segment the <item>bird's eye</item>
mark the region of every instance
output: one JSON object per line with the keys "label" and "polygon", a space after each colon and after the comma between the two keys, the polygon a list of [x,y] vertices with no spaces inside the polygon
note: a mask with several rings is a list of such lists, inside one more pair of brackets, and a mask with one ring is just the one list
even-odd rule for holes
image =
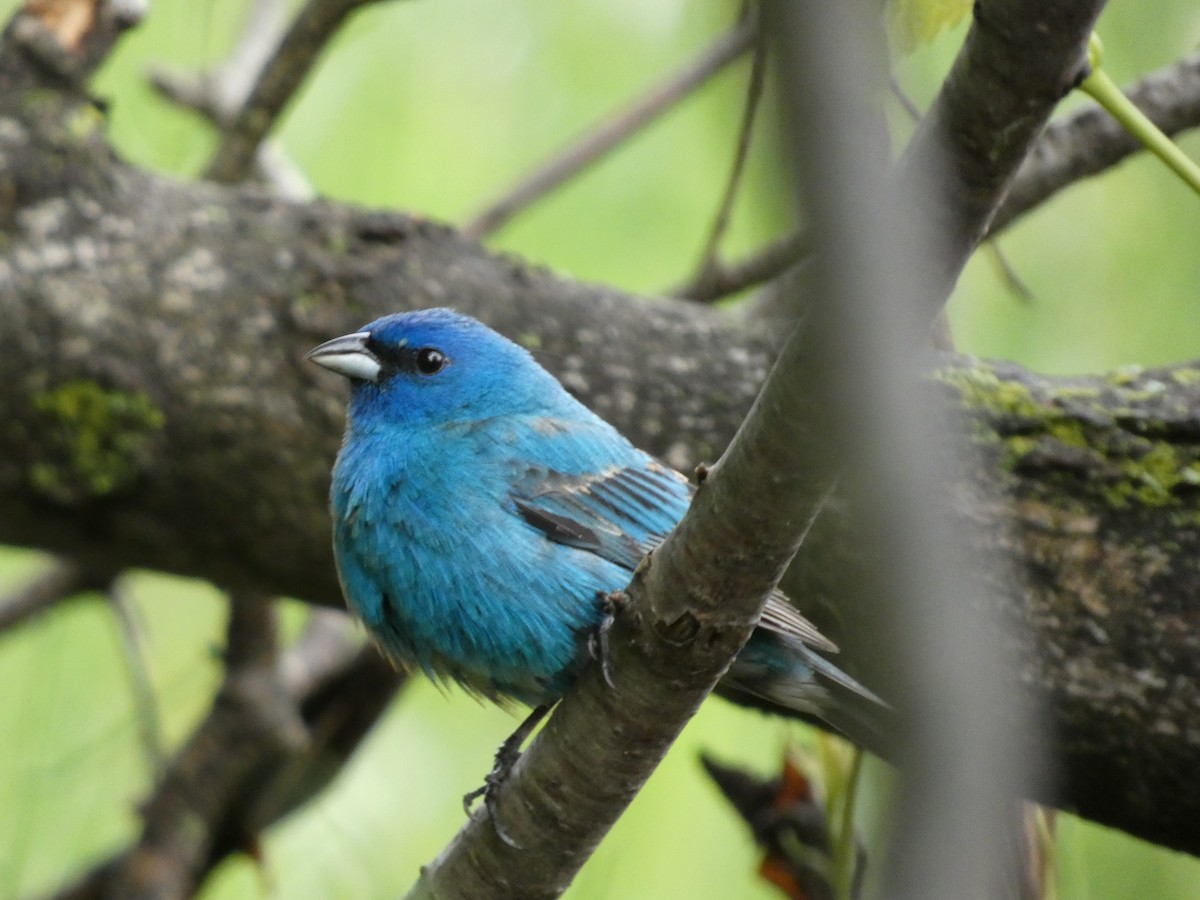
{"label": "bird's eye", "polygon": [[439,349],[428,347],[419,350],[416,355],[416,366],[419,373],[427,376],[436,374],[446,367],[449,360]]}

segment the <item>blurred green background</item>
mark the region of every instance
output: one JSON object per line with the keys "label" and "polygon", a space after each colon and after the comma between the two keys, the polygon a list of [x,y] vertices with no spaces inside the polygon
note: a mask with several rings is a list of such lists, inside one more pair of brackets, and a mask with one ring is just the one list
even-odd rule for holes
{"label": "blurred green background", "polygon": [[[715,0],[597,0],[560,4],[521,0],[427,0],[379,5],[354,17],[316,70],[278,135],[321,195],[462,222],[498,191],[730,26],[736,6]],[[1063,194],[1000,238],[1004,254],[1034,296],[1018,300],[985,253],[970,265],[950,306],[956,338],[964,352],[1009,358],[1044,372],[1071,373],[1200,357],[1200,202],[1157,162],[1140,158]],[[117,623],[101,596],[82,596],[0,640],[0,898],[44,891],[131,838],[150,778],[137,737],[128,666]],[[225,865],[202,895],[208,900],[269,896],[292,898],[380,898],[397,896],[462,823],[459,797],[479,784],[495,748],[516,723],[509,714],[418,681],[393,708],[331,791],[266,835],[263,867],[240,858]],[[691,274],[729,169],[749,66],[744,59],[646,133],[514,222],[490,242],[574,276],[644,292],[660,292]],[[748,835],[698,769],[699,749],[767,773],[777,769],[785,745],[812,741],[804,729],[713,701],[703,710],[568,893],[573,898],[777,897],[753,875],[758,859]],[[124,40],[94,86],[111,104],[111,134],[120,152],[137,165],[193,178],[215,145],[200,119],[167,105],[146,87],[143,75],[152,62],[183,68],[221,59],[237,32],[244,2],[157,0],[144,24]],[[129,580],[136,620],[146,642],[165,735],[174,746],[205,710],[218,681],[224,607],[219,593],[203,584],[140,573]],[[1200,862],[1061,816],[1057,857],[1060,900],[1138,900],[1200,897]],[[1101,22],[1110,74],[1121,84],[1192,51],[1200,31],[1200,8],[1184,0],[1144,4],[1117,0]],[[765,132],[758,137],[726,250],[744,252],[786,228],[788,214]],[[962,37],[961,27],[897,66],[900,84],[925,106]],[[17,583],[43,563],[35,553],[0,550],[0,589]],[[1200,158],[1200,142],[1188,138],[1184,150]],[[299,606],[287,610],[290,627],[304,616]],[[902,141],[904,116],[892,115]]]}

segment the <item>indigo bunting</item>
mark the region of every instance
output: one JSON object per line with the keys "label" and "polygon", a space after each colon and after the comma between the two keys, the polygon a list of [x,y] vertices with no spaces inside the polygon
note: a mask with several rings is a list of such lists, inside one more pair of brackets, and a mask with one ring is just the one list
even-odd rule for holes
{"label": "indigo bunting", "polygon": [[[394,661],[493,700],[512,698],[536,708],[553,704],[570,686],[588,657],[589,639],[605,616],[603,597],[626,586],[637,563],[666,536],[688,508],[693,489],[685,477],[636,447],[573,397],[522,348],[475,320],[444,308],[381,317],[358,332],[328,341],[307,354],[313,362],[349,378],[351,388],[345,437],[334,468],[331,494],[335,556],[348,604]],[[769,599],[757,628],[718,688],[738,700],[807,716],[825,717],[829,682],[876,699],[817,652],[837,650],[777,592]]]}

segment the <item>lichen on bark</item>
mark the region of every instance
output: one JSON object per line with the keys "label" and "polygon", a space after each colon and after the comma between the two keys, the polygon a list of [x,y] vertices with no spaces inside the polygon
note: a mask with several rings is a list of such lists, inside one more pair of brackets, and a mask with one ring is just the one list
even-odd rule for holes
{"label": "lichen on bark", "polygon": [[31,399],[32,416],[37,421],[32,430],[43,436],[29,470],[30,488],[52,501],[67,505],[75,505],[106,496],[130,486],[144,467],[153,461],[153,444],[164,423],[164,414],[144,392],[109,389],[86,379],[75,379],[36,394]]}

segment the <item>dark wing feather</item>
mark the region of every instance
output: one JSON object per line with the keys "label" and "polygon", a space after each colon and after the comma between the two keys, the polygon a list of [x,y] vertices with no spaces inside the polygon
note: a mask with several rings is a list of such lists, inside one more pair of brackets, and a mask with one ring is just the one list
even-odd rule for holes
{"label": "dark wing feather", "polygon": [[644,468],[616,467],[595,475],[573,476],[544,469],[528,471],[510,496],[518,512],[527,523],[543,532],[550,541],[589,551],[632,572],[642,557],[662,540],[686,510],[692,490],[682,476],[660,464],[654,463]]}
{"label": "dark wing feather", "polygon": [[797,638],[803,643],[820,651],[834,653],[838,652],[837,645],[820,633],[816,627],[795,608],[781,591],[776,590],[767,601],[758,625],[772,632]]}
{"label": "dark wing feather", "polygon": [[[641,467],[623,467],[588,476],[569,476],[547,470],[529,471],[511,497],[524,522],[543,532],[550,541],[590,552],[632,572],[640,560],[663,540],[689,505],[694,488],[680,474],[654,460]],[[794,638],[819,651],[836,652],[837,646],[821,634],[778,590],[767,601],[759,625],[769,631]]]}
{"label": "dark wing feather", "polygon": [[514,504],[526,523],[543,532],[547,538],[553,542],[600,554],[603,548],[603,543],[600,538],[594,531],[567,517],[540,509],[522,500],[514,498]]}

